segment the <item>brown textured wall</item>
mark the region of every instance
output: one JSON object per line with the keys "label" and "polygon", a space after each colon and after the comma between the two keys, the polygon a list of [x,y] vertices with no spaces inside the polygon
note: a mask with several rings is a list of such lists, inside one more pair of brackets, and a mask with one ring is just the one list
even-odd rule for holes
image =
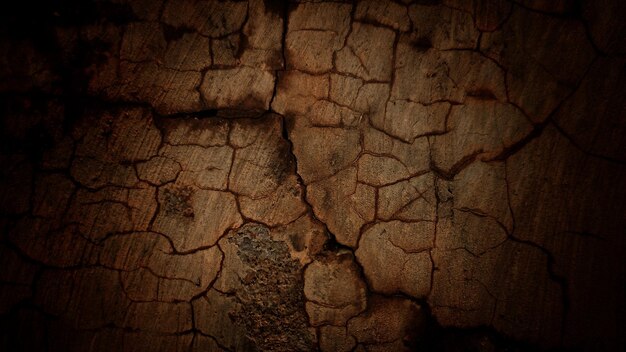
{"label": "brown textured wall", "polygon": [[564,0],[318,1],[60,0],[2,5],[0,40],[0,351],[445,351],[624,350],[625,346],[626,248],[626,86],[626,3],[619,0],[588,1]]}

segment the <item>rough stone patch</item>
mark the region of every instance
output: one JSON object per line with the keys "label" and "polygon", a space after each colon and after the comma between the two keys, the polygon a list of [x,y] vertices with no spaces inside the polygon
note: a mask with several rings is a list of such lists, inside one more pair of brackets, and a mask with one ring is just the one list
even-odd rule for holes
{"label": "rough stone patch", "polygon": [[246,337],[256,348],[274,350],[311,350],[314,343],[312,334],[309,330],[304,308],[302,266],[298,260],[291,258],[289,248],[285,242],[271,239],[268,228],[257,224],[247,224],[221,240],[220,246],[225,252],[225,267],[216,285],[220,291],[232,293],[237,297],[237,303],[229,314],[233,323],[245,331]]}

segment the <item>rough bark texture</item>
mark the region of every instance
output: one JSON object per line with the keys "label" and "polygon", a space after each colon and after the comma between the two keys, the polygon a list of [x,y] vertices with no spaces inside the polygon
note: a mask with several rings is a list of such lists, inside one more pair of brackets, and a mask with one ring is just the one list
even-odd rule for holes
{"label": "rough bark texture", "polygon": [[322,1],[104,0],[100,1],[20,2],[16,8],[3,5],[0,38],[0,181],[0,351],[364,351],[443,350],[517,351],[560,348],[616,351],[625,349],[626,202],[626,59],[625,2],[560,0]]}

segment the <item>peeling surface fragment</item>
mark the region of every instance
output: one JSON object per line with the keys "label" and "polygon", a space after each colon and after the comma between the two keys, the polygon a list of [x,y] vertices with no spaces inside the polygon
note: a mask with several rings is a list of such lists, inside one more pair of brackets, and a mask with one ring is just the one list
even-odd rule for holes
{"label": "peeling surface fragment", "polygon": [[341,253],[334,257],[328,257],[314,262],[307,266],[304,276],[304,292],[307,300],[306,307],[311,324],[315,326],[326,324],[337,326],[345,325],[348,320],[366,309],[366,294],[367,290],[360,278],[358,269],[350,253]]}
{"label": "peeling surface fragment", "polygon": [[273,350],[310,350],[313,343],[313,337],[307,326],[307,319],[305,315],[303,300],[303,280],[301,274],[302,268],[298,260],[291,258],[286,243],[271,239],[269,229],[257,224],[247,224],[223,239],[219,246],[224,249],[226,270],[223,271],[215,286],[221,291],[234,293],[240,303],[231,314],[235,325],[241,326],[246,335],[258,349]]}
{"label": "peeling surface fragment", "polygon": [[359,262],[363,267],[365,276],[370,283],[373,291],[378,293],[391,294],[402,292],[417,298],[424,298],[430,291],[430,276],[432,268],[430,256],[428,250],[432,248],[434,232],[434,224],[422,222],[413,224],[395,221],[387,223],[379,223],[362,234],[358,248],[355,253]]}

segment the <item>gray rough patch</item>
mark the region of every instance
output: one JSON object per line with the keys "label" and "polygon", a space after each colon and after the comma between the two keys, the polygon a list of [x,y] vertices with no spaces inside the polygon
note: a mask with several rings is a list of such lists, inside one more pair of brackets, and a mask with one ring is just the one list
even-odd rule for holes
{"label": "gray rough patch", "polygon": [[191,203],[191,198],[193,194],[193,189],[188,186],[183,187],[178,187],[164,190],[164,209],[167,215],[180,215],[186,217],[194,217],[194,212],[193,207]]}
{"label": "gray rough patch", "polygon": [[247,336],[255,342],[259,350],[284,351],[309,351],[315,349],[314,338],[308,329],[308,322],[304,305],[302,267],[298,261],[291,258],[287,244],[281,241],[276,241],[271,238],[269,229],[259,224],[246,224],[232,237],[227,239],[238,247],[238,255],[249,268],[246,276],[242,279],[243,289],[236,293],[241,305],[239,310],[233,313],[233,318],[236,323],[244,327],[247,332]]}

